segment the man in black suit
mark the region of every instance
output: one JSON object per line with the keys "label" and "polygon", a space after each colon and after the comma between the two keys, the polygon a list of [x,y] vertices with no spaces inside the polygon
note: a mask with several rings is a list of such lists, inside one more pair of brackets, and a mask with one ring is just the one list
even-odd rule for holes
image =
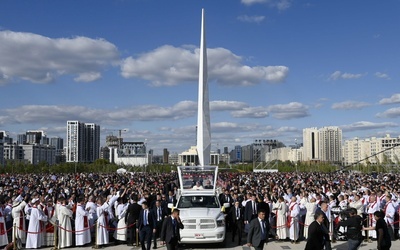
{"label": "man in black suit", "polygon": [[257,218],[252,220],[250,223],[247,239],[247,246],[251,247],[252,246],[257,250],[261,250],[265,247],[264,246],[267,241],[267,232],[265,218],[265,211],[263,210],[259,210],[258,213]]}
{"label": "man in black suit", "polygon": [[236,201],[234,205],[231,209],[230,214],[232,229],[232,242],[236,241],[235,240],[236,232],[238,236],[238,245],[241,245],[242,236],[243,222],[244,224],[243,217],[243,210],[240,206],[240,205],[239,201]]}
{"label": "man in black suit", "polygon": [[230,203],[231,205],[232,198],[230,194],[228,189],[227,188],[224,192],[224,194],[220,194],[219,198],[221,206],[228,202],[229,206],[225,207],[225,212],[224,212],[226,215],[226,219],[225,217],[227,231],[231,231],[232,229],[232,225],[230,225],[231,221],[230,212],[231,208]]}
{"label": "man in black suit", "polygon": [[330,234],[329,228],[330,228],[329,224],[330,224],[329,218],[327,217],[328,209],[328,205],[326,202],[322,201],[320,204],[320,207],[317,208],[315,214],[319,213],[323,215],[324,219],[322,225],[322,229],[324,233],[324,240],[325,250],[330,250],[332,249],[331,245]]}
{"label": "man in black suit", "polygon": [[179,215],[179,209],[174,209],[171,215],[166,218],[163,223],[160,238],[162,242],[166,244],[167,250],[173,250],[178,249],[178,244],[180,240],[180,229],[181,229],[185,228],[181,221]]}
{"label": "man in black suit", "polygon": [[173,191],[169,191],[167,197],[166,196],[167,200],[167,203],[172,203],[174,207],[176,205],[176,201],[177,201],[175,196],[173,195]]}
{"label": "man in black suit", "polygon": [[257,218],[257,211],[258,209],[257,198],[256,194],[252,194],[251,196],[251,200],[247,201],[245,206],[244,217],[245,224],[246,224],[250,223],[252,219]]}
{"label": "man in black suit", "polygon": [[131,200],[132,198],[132,203],[128,205],[127,211],[125,215],[125,220],[128,227],[127,232],[127,245],[129,246],[133,246],[134,242],[136,242],[136,237],[135,233],[136,233],[137,224],[142,207],[136,203],[139,201],[136,195],[132,195]]}
{"label": "man in black suit", "polygon": [[257,205],[257,209],[260,210],[264,210],[265,212],[265,219],[267,234],[267,241],[268,241],[270,230],[270,219],[269,221],[270,215],[270,209],[269,204],[267,204],[263,199],[262,201],[261,196]]}
{"label": "man in black suit", "polygon": [[154,209],[153,207],[152,212],[154,216],[156,219],[156,231],[153,235],[153,249],[157,249],[157,239],[160,235],[161,230],[164,218],[166,217],[167,213],[162,207],[161,205],[161,201],[156,201],[155,204]]}
{"label": "man in black suit", "polygon": [[[139,233],[140,242],[142,247],[142,250],[150,250],[151,246],[151,242],[153,234],[156,232],[156,221],[154,216],[151,212],[148,207],[148,204],[145,200],[142,204],[142,210],[140,213],[138,222],[138,226],[137,230]],[[145,244],[146,241],[146,246]]]}
{"label": "man in black suit", "polygon": [[308,232],[307,241],[306,245],[305,250],[322,250],[324,247],[324,233],[322,228],[323,220],[324,222],[324,217],[322,213],[315,213],[314,217],[315,221],[314,221],[309,225]]}

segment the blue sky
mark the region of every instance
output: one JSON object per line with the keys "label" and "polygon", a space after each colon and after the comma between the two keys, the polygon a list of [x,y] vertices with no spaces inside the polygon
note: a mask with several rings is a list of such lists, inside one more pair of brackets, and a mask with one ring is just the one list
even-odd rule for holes
{"label": "blue sky", "polygon": [[212,126],[212,149],[250,144],[256,139],[277,139],[289,146],[302,141],[302,129],[309,127],[338,126],[343,129],[344,138],[382,136],[388,133],[395,137],[399,136],[400,99],[399,76],[400,54],[399,46],[400,0],[383,1],[362,0],[346,1],[237,0],[204,1],[157,0],[19,1],[0,1],[0,130],[10,131],[11,136],[33,129],[44,129],[48,135],[65,137],[67,119],[98,123],[102,129],[102,144],[106,135],[118,135],[117,129],[126,129],[122,136],[128,141],[147,141],[149,147],[159,154],[167,147],[171,153],[180,152],[195,144],[198,60],[198,50],[200,39],[201,8],[205,8]]}

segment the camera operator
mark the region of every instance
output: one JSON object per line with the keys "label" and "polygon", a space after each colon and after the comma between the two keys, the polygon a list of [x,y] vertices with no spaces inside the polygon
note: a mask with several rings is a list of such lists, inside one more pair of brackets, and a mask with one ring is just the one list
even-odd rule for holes
{"label": "camera operator", "polygon": [[339,222],[338,226],[340,226],[347,227],[347,231],[346,235],[348,239],[348,250],[356,250],[361,245],[362,239],[362,218],[358,215],[357,214],[357,209],[353,208],[349,208],[347,212],[348,212],[348,216],[346,220],[343,220]]}

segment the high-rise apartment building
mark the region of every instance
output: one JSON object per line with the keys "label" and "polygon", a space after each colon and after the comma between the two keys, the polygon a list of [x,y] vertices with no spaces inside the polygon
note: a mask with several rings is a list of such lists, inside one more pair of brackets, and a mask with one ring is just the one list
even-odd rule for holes
{"label": "high-rise apartment building", "polygon": [[17,137],[17,144],[26,144],[27,142],[27,138],[26,134],[18,134]]}
{"label": "high-rise apartment building", "polygon": [[164,148],[163,151],[163,163],[166,164],[169,162],[169,152],[167,148]]}
{"label": "high-rise apartment building", "polygon": [[339,127],[333,126],[324,127],[319,130],[319,152],[320,160],[325,162],[340,163],[342,162],[342,131]]}
{"label": "high-rise apartment building", "polygon": [[88,162],[93,162],[98,159],[99,159],[100,149],[100,126],[93,123],[85,123],[85,157],[85,161]]}
{"label": "high-rise apartment building", "polygon": [[84,123],[77,121],[67,121],[67,133],[66,138],[67,142],[66,149],[66,162],[93,162],[99,158],[100,146],[100,126],[93,123]]}
{"label": "high-rise apartment building", "polygon": [[319,155],[319,133],[318,128],[315,127],[311,128],[307,128],[303,129],[303,160],[306,161],[319,160],[320,156]]}
{"label": "high-rise apartment building", "polygon": [[26,139],[25,143],[20,143],[23,144],[41,144],[48,145],[48,139],[44,131],[40,130],[28,130],[26,133]]}
{"label": "high-rise apartment building", "polygon": [[5,163],[4,158],[4,141],[1,135],[0,137],[0,166],[4,166]]}
{"label": "high-rise apartment building", "polygon": [[64,139],[59,137],[54,137],[50,138],[50,145],[55,147],[56,152],[55,153],[55,158],[56,156],[55,163],[65,162],[64,141],[63,143]]}
{"label": "high-rise apartment building", "polygon": [[322,161],[326,162],[337,163],[342,162],[342,130],[338,127],[332,126],[324,127],[319,129],[315,127],[311,128],[307,128],[303,129],[303,161]]}

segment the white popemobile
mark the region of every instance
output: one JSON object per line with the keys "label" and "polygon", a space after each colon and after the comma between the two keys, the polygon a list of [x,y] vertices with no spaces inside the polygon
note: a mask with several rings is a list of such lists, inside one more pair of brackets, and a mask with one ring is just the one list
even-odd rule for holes
{"label": "white popemobile", "polygon": [[[219,192],[216,187],[218,170],[218,166],[179,166],[178,173],[180,185],[180,189],[178,190],[176,208],[180,209],[180,218],[185,228],[180,230],[181,243],[220,243],[224,241],[226,232],[225,221],[225,216],[218,198]],[[228,208],[229,203],[223,205]],[[169,203],[169,208],[173,205]]]}

